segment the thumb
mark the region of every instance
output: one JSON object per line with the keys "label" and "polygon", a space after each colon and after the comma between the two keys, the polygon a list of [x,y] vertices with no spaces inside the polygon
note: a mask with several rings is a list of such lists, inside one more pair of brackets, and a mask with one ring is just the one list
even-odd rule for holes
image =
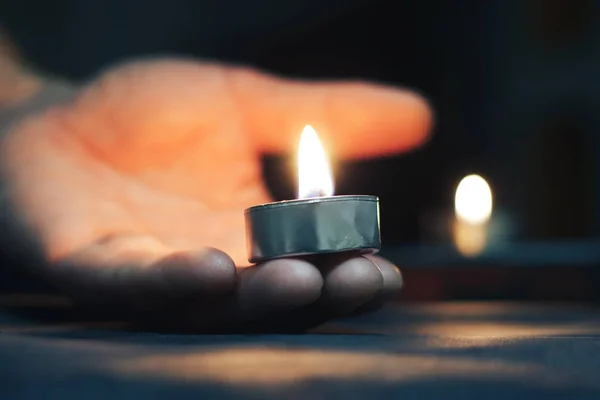
{"label": "thumb", "polygon": [[323,144],[338,157],[347,159],[383,156],[411,150],[423,144],[428,138],[432,123],[432,113],[427,103],[422,97],[411,91],[362,82],[314,82],[284,79],[246,70],[235,72],[235,82],[246,123],[252,135],[258,151],[266,153],[283,153],[296,148],[301,131],[307,123],[316,129]]}

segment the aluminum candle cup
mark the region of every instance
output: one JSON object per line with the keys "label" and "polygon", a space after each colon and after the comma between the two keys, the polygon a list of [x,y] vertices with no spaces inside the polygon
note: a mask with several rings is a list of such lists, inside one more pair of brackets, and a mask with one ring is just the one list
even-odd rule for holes
{"label": "aluminum candle cup", "polygon": [[356,196],[341,196],[319,197],[270,203],[252,207],[245,210],[245,215],[248,259],[252,264],[276,258],[350,251],[357,251],[365,253],[376,253],[381,247],[379,223],[379,199],[373,196],[358,195]]}

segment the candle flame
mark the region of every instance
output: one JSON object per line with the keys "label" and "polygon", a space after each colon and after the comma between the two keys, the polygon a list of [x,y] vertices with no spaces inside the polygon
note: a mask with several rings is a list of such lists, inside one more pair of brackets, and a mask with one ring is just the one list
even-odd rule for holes
{"label": "candle flame", "polygon": [[456,220],[453,231],[454,242],[458,251],[465,256],[471,257],[476,256],[484,250],[487,244],[488,227],[487,223],[491,217],[492,211],[492,192],[488,184],[485,179],[478,175],[469,175],[462,179],[456,190],[455,197],[455,206]]}
{"label": "candle flame", "polygon": [[490,219],[492,212],[492,192],[489,185],[484,178],[478,175],[470,175],[463,178],[456,189],[455,198],[455,207],[456,217],[463,222],[470,224],[484,224]]}
{"label": "candle flame", "polygon": [[308,124],[303,130],[300,140],[298,154],[298,199],[306,198],[332,196],[334,192],[333,179],[329,163],[325,151],[322,146],[315,130]]}

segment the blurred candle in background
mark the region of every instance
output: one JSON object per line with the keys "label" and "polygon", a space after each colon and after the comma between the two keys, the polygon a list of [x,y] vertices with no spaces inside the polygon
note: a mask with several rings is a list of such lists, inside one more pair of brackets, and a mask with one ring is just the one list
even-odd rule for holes
{"label": "blurred candle in background", "polygon": [[463,178],[460,182],[456,190],[455,197],[455,217],[453,222],[452,231],[453,241],[456,248],[463,256],[473,257],[483,252],[488,242],[489,230],[489,223],[491,218],[493,205],[492,194],[491,188],[485,179],[478,175],[470,175]]}

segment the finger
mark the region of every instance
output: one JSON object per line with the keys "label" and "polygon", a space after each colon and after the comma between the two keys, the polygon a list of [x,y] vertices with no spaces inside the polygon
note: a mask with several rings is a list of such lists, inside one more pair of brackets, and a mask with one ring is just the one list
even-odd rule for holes
{"label": "finger", "polygon": [[285,310],[309,304],[319,298],[323,285],[323,279],[318,270],[311,264],[302,260],[288,259],[270,261],[252,268],[246,268],[239,274],[238,287],[238,300],[240,308],[245,315],[251,318],[264,314],[270,313],[274,310]]}
{"label": "finger", "polygon": [[354,255],[333,255],[328,257],[310,257],[305,260],[293,259],[274,260],[239,272],[236,296],[215,301],[205,301],[190,308],[185,319],[196,329],[238,332],[284,333],[301,332],[321,324],[331,317],[349,314],[384,290],[384,280],[380,269],[368,259]]}
{"label": "finger", "polygon": [[404,283],[402,275],[398,267],[389,261],[379,256],[373,255],[365,255],[364,257],[372,261],[381,271],[383,278],[383,287],[378,296],[387,297],[392,296],[398,293],[398,292],[402,287]]}
{"label": "finger", "polygon": [[372,261],[381,271],[383,279],[383,286],[376,296],[355,310],[355,313],[367,313],[375,311],[382,307],[384,304],[400,291],[403,286],[404,282],[399,268],[389,261],[381,257],[372,255],[366,255],[365,257]]}
{"label": "finger", "polygon": [[303,306],[298,303],[296,307],[286,312],[276,311],[269,317],[264,315],[256,316],[254,320],[239,325],[235,331],[240,332],[281,333],[299,333],[322,324],[331,318],[350,314],[375,298],[383,290],[384,280],[380,269],[368,259],[354,254],[350,255],[339,255],[307,257],[306,261],[317,266],[324,279],[320,298],[314,302],[307,302]]}
{"label": "finger", "polygon": [[179,252],[165,246],[152,237],[133,235],[121,235],[102,239],[83,249],[56,262],[51,271],[55,282],[62,286],[78,300],[92,306],[100,307],[117,306],[134,311],[156,311],[184,299],[192,297],[221,295],[233,291],[235,286],[236,272],[234,264],[230,257],[217,249],[205,248],[192,252]]}
{"label": "finger", "polygon": [[343,158],[357,158],[387,155],[412,149],[420,145],[427,139],[432,123],[431,109],[422,97],[410,91],[380,85],[357,82],[328,82],[324,83],[287,80],[247,71],[231,73],[235,82],[247,125],[252,133],[259,151],[270,153],[288,152],[296,148],[300,133],[306,124],[311,124],[317,131],[325,147],[337,156]]}
{"label": "finger", "polygon": [[[192,326],[202,329],[229,329],[244,330],[254,322],[260,321],[261,324],[270,319],[278,317],[292,310],[300,308],[313,303],[320,297],[323,284],[323,279],[316,267],[306,261],[295,259],[282,259],[269,261],[259,265],[239,270],[237,286],[234,295],[210,299],[202,299],[195,304],[188,305],[185,318]],[[264,323],[263,328],[268,330],[268,324]]]}
{"label": "finger", "polygon": [[324,283],[322,295],[319,301],[319,306],[330,315],[339,316],[350,314],[362,305],[376,297],[384,289],[384,280],[381,269],[368,258],[345,255],[335,255],[330,257],[319,267],[324,277]]}

